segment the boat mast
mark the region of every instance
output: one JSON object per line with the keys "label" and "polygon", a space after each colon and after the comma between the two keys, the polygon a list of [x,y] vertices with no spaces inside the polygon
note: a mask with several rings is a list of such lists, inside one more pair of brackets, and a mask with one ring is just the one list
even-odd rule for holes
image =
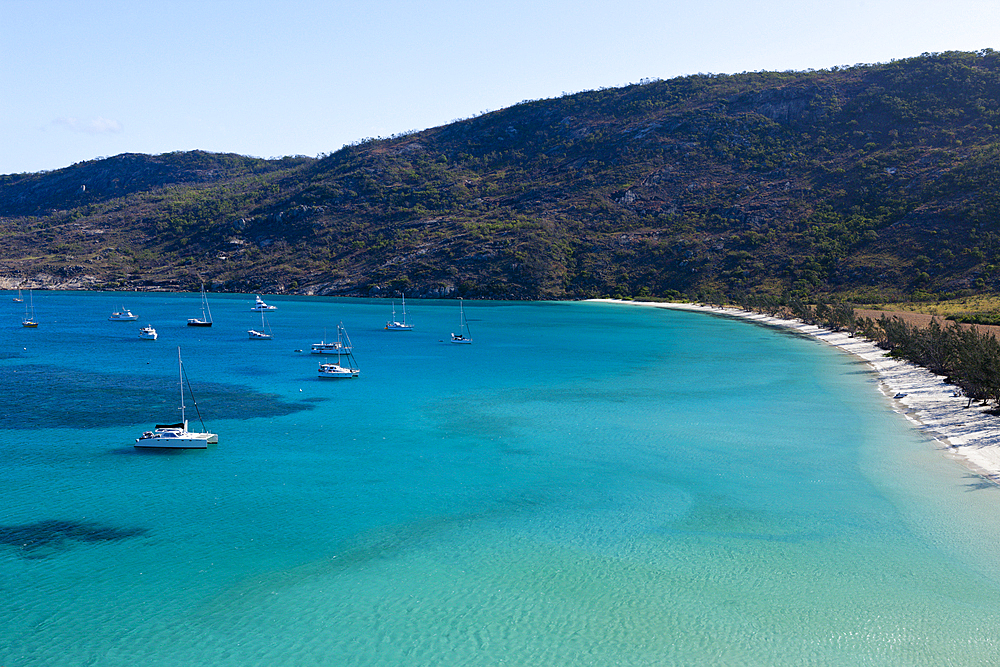
{"label": "boat mast", "polygon": [[180,389],[180,408],[182,415],[182,422],[186,423],[185,412],[184,397],[183,386],[184,382],[180,349],[179,345],[177,349],[178,351],[179,379]]}

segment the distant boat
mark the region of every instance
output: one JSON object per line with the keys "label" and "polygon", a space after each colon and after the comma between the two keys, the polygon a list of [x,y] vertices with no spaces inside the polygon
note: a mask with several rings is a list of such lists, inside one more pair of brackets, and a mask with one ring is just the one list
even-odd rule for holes
{"label": "distant boat", "polygon": [[311,354],[349,354],[352,350],[351,346],[344,344],[342,340],[330,342],[325,341],[326,334],[324,332],[324,340],[318,343],[311,344]]}
{"label": "distant boat", "polygon": [[[329,379],[344,379],[358,377],[360,371],[356,366],[351,349],[353,347],[342,324],[338,325],[338,343],[340,343],[340,349],[347,351],[338,353],[338,359],[337,363],[320,363],[318,371],[318,377]],[[342,365],[342,356],[347,356],[347,365]]]}
{"label": "distant boat", "polygon": [[158,336],[157,331],[150,325],[148,325],[142,328],[141,327],[138,337],[141,339],[152,340],[156,340]]}
{"label": "distant boat", "polygon": [[259,330],[252,329],[248,330],[249,339],[254,340],[271,340],[273,336],[270,329],[269,325],[266,323],[263,310],[261,310],[261,329]]}
{"label": "distant boat", "polygon": [[467,321],[464,315],[463,301],[460,297],[460,326],[458,334],[452,333],[451,336],[451,342],[458,344],[471,344],[472,342],[471,333],[469,329]]}
{"label": "distant boat", "polygon": [[[190,449],[206,449],[208,444],[216,444],[218,440],[218,434],[207,432],[193,432],[188,430],[188,422],[185,414],[184,391],[185,378],[180,350],[178,346],[178,359],[180,383],[180,408],[182,420],[180,423],[156,425],[153,431],[145,431],[135,442],[135,448]],[[194,404],[197,411],[196,400]]]}
{"label": "distant boat", "polygon": [[26,328],[38,328],[38,323],[35,317],[33,305],[33,294],[29,289],[30,315],[29,312],[29,304],[25,304],[25,315],[21,325]]}
{"label": "distant boat", "polygon": [[18,292],[17,296],[12,298],[13,302],[19,303],[23,302],[22,293],[21,294],[21,289],[22,288],[18,287]]}
{"label": "distant boat", "polygon": [[111,321],[136,321],[138,318],[138,316],[133,314],[131,311],[123,307],[122,306],[122,310],[118,312],[114,312],[107,318]]}
{"label": "distant boat", "polygon": [[202,281],[201,290],[201,304],[202,314],[201,318],[191,318],[187,320],[187,326],[208,327],[212,327],[212,316],[208,305],[206,291],[205,293],[204,284]]}
{"label": "distant boat", "polygon": [[266,304],[258,294],[255,298],[256,298],[255,305],[249,310],[254,311],[270,311],[277,310],[276,306]]}
{"label": "distant boat", "polygon": [[384,329],[391,331],[409,331],[413,330],[413,325],[406,323],[405,292],[402,297],[402,322],[396,321],[395,318],[394,302],[393,301],[392,318],[386,325]]}

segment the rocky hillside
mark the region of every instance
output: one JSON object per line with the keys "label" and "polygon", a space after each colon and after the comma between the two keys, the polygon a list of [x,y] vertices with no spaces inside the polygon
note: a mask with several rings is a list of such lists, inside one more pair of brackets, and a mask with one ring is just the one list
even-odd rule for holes
{"label": "rocky hillside", "polygon": [[1000,290],[1000,53],[936,53],[885,64],[819,71],[694,76],[525,102],[504,110],[403,136],[367,140],[321,157],[272,161],[196,152],[153,156],[129,155],[83,163],[59,171],[0,177],[0,229],[4,236],[0,273],[4,281],[108,289],[193,289],[203,277],[215,290],[290,292],[341,295],[394,294],[538,299],[604,296],[694,296],[704,292],[790,294],[859,301],[946,296]]}

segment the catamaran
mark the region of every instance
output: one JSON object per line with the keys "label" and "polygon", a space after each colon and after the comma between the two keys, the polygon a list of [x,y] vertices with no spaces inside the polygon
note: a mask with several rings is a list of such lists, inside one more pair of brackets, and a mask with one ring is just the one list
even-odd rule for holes
{"label": "catamaran", "polygon": [[[182,422],[173,424],[157,424],[153,430],[144,432],[135,442],[135,448],[190,449],[206,449],[208,444],[218,444],[218,434],[207,432],[195,432],[188,430],[188,421],[185,414],[184,389],[185,378],[180,350],[178,346],[178,358],[180,385],[180,407]],[[195,400],[194,404],[197,411],[197,404]]]}

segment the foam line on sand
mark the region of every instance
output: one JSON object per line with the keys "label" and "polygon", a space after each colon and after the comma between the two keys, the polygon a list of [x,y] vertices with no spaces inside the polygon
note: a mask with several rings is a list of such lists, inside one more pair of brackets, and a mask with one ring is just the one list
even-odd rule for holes
{"label": "foam line on sand", "polygon": [[968,399],[957,392],[955,386],[944,383],[944,378],[911,363],[886,357],[884,351],[871,341],[794,320],[783,319],[738,309],[691,304],[608,300],[600,301],[694,311],[740,318],[767,325],[795,330],[841,349],[866,361],[879,374],[879,389],[916,428],[930,437],[951,457],[988,480],[1000,485],[1000,418],[985,413],[987,408],[976,403],[967,408]]}

